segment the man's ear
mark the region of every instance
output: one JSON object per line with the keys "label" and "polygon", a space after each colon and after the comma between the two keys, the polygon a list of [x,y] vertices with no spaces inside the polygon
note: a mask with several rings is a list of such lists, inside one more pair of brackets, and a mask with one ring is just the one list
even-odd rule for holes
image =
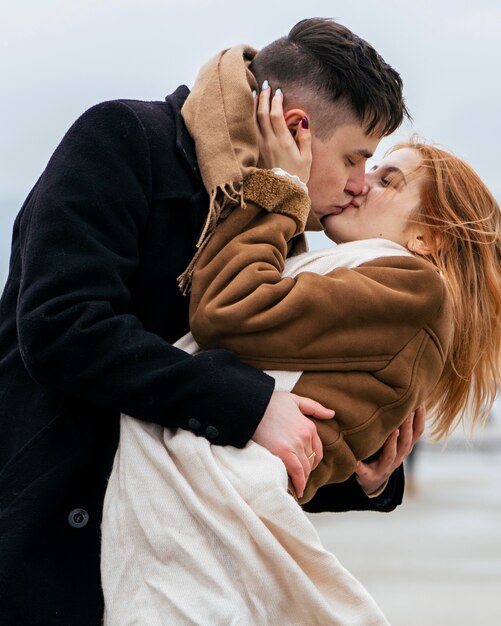
{"label": "man's ear", "polygon": [[284,115],[287,126],[294,137],[296,133],[297,127],[298,125],[304,117],[309,117],[307,113],[303,109],[296,108],[285,111]]}

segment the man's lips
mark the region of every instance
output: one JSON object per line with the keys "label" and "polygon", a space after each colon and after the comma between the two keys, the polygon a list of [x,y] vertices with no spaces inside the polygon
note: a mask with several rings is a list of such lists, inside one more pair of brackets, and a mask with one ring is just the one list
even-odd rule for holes
{"label": "man's lips", "polygon": [[359,208],[360,204],[356,199],[352,198],[351,200],[344,205],[336,206],[330,213],[323,215],[320,219],[321,222],[328,217],[340,215],[344,210],[351,206],[355,208]]}

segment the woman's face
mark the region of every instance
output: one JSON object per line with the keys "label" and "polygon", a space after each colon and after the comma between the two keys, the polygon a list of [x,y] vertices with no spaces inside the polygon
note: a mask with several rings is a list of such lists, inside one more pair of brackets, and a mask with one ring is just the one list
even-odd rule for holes
{"label": "woman's face", "polygon": [[337,243],[373,238],[384,238],[406,246],[416,234],[417,225],[409,223],[409,218],[420,206],[420,197],[424,176],[420,168],[420,154],[412,148],[404,148],[392,152],[366,174],[366,192],[354,197],[352,203],[339,214],[329,216],[322,220],[327,236]]}

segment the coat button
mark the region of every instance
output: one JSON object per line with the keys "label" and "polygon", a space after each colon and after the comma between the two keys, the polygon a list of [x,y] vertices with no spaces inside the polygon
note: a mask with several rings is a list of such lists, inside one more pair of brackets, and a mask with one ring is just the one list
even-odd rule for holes
{"label": "coat button", "polygon": [[76,528],[82,528],[86,526],[89,520],[89,515],[87,511],[83,509],[79,508],[80,509],[75,509],[71,511],[68,517],[68,521],[71,527]]}
{"label": "coat button", "polygon": [[195,431],[199,430],[201,426],[201,424],[198,420],[194,418],[190,418],[188,421],[188,426],[190,430]]}
{"label": "coat button", "polygon": [[205,431],[206,437],[211,440],[215,439],[219,436],[219,432],[217,428],[213,426],[208,426]]}

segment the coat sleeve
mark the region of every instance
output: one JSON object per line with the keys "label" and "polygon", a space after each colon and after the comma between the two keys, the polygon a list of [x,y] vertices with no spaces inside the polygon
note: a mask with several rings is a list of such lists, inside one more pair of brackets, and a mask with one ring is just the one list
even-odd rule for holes
{"label": "coat sleeve", "polygon": [[163,341],[161,337],[146,331],[138,318],[129,313],[131,296],[130,285],[140,261],[140,237],[148,219],[152,189],[150,151],[146,132],[136,113],[125,103],[117,101],[94,106],[74,124],[56,150],[38,184],[20,222],[20,243],[22,263],[22,278],[17,310],[20,351],[26,368],[35,380],[64,394],[167,426],[187,428],[191,417],[198,422],[198,433],[207,435],[206,427],[215,442],[243,446],[252,435],[267,406],[274,384],[271,378],[240,362],[226,350],[215,350],[193,357]]}
{"label": "coat sleeve", "polygon": [[302,505],[303,509],[310,513],[325,512],[344,512],[353,510],[387,512],[391,512],[402,503],[405,484],[403,463],[393,473],[389,478],[387,486],[381,494],[373,499],[367,496],[356,480],[356,476],[352,475],[345,482],[327,484],[318,489],[312,499]]}
{"label": "coat sleeve", "polygon": [[289,183],[271,178],[265,198],[253,191],[254,179],[246,190],[247,208],[235,210],[217,229],[195,268],[190,309],[190,326],[197,341],[204,347],[222,347],[232,350],[248,363],[267,369],[329,371],[334,363],[347,370],[356,363],[357,369],[376,369],[385,365],[395,352],[433,317],[443,302],[443,283],[430,269],[430,264],[412,257],[395,257],[393,263],[376,262],[354,269],[338,268],[326,275],[304,272],[294,278],[282,277],[289,241],[302,230],[309,210],[309,202],[305,193],[302,201],[286,202],[291,194]]}

